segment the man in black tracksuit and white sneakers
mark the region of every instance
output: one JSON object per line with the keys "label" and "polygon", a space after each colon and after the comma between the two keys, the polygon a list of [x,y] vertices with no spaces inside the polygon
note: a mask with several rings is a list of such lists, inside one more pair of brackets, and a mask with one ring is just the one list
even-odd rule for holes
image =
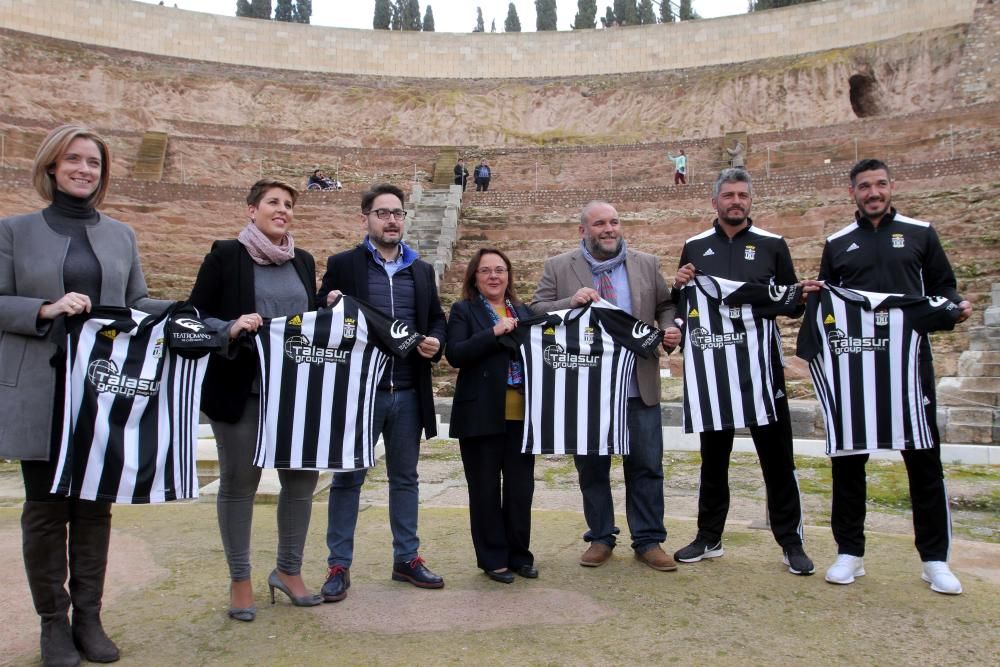
{"label": "man in black tracksuit and white sneakers", "polygon": [[[959,296],[953,271],[934,228],[928,223],[903,216],[890,206],[894,186],[888,166],[880,160],[866,159],[857,163],[850,172],[850,192],[857,206],[854,222],[826,239],[818,280],[851,289],[876,292],[944,297],[957,304],[962,311],[959,322],[968,318],[972,311],[971,304]],[[961,585],[947,565],[951,539],[950,515],[941,462],[939,433],[937,428],[934,372],[929,342],[925,337],[920,348],[919,373],[925,400],[926,417],[935,446],[929,449],[902,450],[902,457],[907,469],[912,507],[916,547],[923,563],[922,577],[936,593],[961,594]],[[863,563],[865,544],[864,528],[866,495],[865,464],[869,457],[866,453],[832,457],[832,503],[831,524],[839,555],[826,574],[826,581],[836,584],[849,584],[865,573]],[[808,289],[818,289],[819,281],[804,281]]]}
{"label": "man in black tracksuit and white sneakers", "polygon": [[[714,185],[712,203],[718,216],[710,229],[687,240],[681,253],[680,264],[673,287],[678,291],[693,277],[696,269],[706,274],[735,281],[766,284],[790,285],[798,282],[788,247],[782,237],[755,227],[749,216],[752,202],[751,176],[742,168],[727,168],[718,175]],[[776,362],[772,370],[777,420],[770,425],[749,427],[760,461],[767,492],[768,512],[773,535],[783,550],[783,560],[793,574],[811,575],[815,567],[803,549],[801,500],[793,461],[792,434],[782,363]],[[728,467],[734,439],[734,429],[700,433],[702,462],[699,493],[698,532],[693,542],[674,553],[674,559],[683,564],[723,556],[722,536],[729,507]],[[775,360],[781,360],[780,341],[775,335],[772,354]],[[804,307],[796,313],[801,317]]]}

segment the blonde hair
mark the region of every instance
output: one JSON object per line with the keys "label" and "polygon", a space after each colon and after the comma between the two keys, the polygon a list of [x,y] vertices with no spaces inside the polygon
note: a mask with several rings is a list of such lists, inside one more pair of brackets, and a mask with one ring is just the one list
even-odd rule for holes
{"label": "blonde hair", "polygon": [[72,142],[79,138],[88,139],[98,147],[101,157],[100,179],[97,187],[87,200],[88,204],[95,208],[101,205],[109,187],[111,160],[110,150],[105,140],[93,130],[77,124],[67,124],[50,131],[36,152],[32,168],[33,185],[41,197],[47,201],[53,202],[55,187],[54,178],[50,171],[67,150]]}

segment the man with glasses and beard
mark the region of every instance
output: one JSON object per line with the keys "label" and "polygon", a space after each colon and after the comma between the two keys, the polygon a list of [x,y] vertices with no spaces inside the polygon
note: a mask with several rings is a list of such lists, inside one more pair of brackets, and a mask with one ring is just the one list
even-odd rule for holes
{"label": "man with glasses and beard", "polygon": [[[749,173],[739,168],[726,168],[718,175],[713,188],[712,205],[718,215],[711,228],[687,240],[683,248],[673,287],[679,291],[693,278],[696,270],[705,274],[734,281],[765,284],[788,285],[798,282],[787,244],[783,238],[754,226],[751,218],[752,186]],[[815,567],[803,550],[801,500],[793,461],[792,433],[780,351],[780,340],[776,333],[771,342],[771,372],[774,391],[775,422],[749,427],[760,462],[767,493],[768,513],[773,536],[783,550],[783,560],[792,574],[811,575]],[[693,542],[676,552],[673,557],[679,562],[690,563],[723,556],[722,536],[730,503],[728,468],[735,432],[733,428],[700,432],[701,469],[698,508],[698,532]],[[761,377],[758,386],[767,386]],[[686,319],[686,312],[677,316]],[[800,307],[796,317],[805,310]]]}
{"label": "man with glasses and beard", "polygon": [[[330,257],[316,302],[329,305],[342,293],[360,299],[427,336],[413,353],[404,359],[390,358],[375,397],[373,438],[384,437],[389,490],[389,513],[394,560],[391,578],[422,588],[443,588],[444,580],[429,570],[418,552],[418,461],[421,430],[428,439],[437,435],[431,381],[431,364],[442,357],[447,322],[441,307],[433,267],[418,258],[417,252],[403,242],[405,216],[403,191],[392,185],[381,183],[362,195],[360,221],[367,234],[359,246]],[[360,492],[367,473],[366,469],[334,473],[330,491],[328,514],[328,578],[321,591],[326,603],[345,599],[350,583],[349,569],[353,559],[354,536],[359,510]]]}
{"label": "man with glasses and beard", "polygon": [[[537,313],[577,307],[603,298],[644,322],[666,330],[663,349],[673,349],[680,341],[680,330],[672,325],[674,311],[668,287],[660,271],[659,260],[654,256],[627,248],[617,210],[607,202],[593,201],[584,206],[580,215],[580,245],[574,250],[548,259],[530,307]],[[678,567],[659,545],[665,541],[661,415],[659,365],[657,356],[649,359],[637,358],[628,398],[627,419],[630,437],[630,453],[622,457],[626,490],[626,514],[636,558],[656,570],[673,571]],[[610,559],[620,529],[615,526],[610,480],[611,456],[577,455],[575,459],[588,529],[583,539],[591,544],[579,559],[583,567],[598,567]]]}
{"label": "man with glasses and beard", "polygon": [[[850,171],[850,193],[857,205],[854,222],[826,239],[818,279],[845,288],[874,292],[943,297],[958,305],[961,312],[958,323],[970,317],[972,305],[958,295],[955,276],[937,234],[931,224],[901,215],[890,205],[894,186],[888,165],[876,159],[860,160]],[[935,379],[929,341],[925,336],[921,342],[918,373],[924,399],[926,419],[934,446],[926,449],[908,449],[901,452],[908,474],[916,546],[922,562],[922,578],[935,593],[961,594],[962,586],[947,564],[951,543],[951,522],[940,452],[940,438],[936,421]],[[831,525],[839,554],[826,574],[827,582],[844,585],[852,583],[864,573],[866,494],[865,470],[868,453],[832,457],[832,502]],[[806,282],[818,290],[818,281]]]}

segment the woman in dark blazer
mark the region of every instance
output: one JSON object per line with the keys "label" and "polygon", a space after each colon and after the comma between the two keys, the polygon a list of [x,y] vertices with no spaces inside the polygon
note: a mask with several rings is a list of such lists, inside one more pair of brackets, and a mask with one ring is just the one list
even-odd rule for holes
{"label": "woman in dark blazer", "polygon": [[[64,125],[50,132],[37,151],[33,165],[33,183],[38,194],[51,205],[40,211],[0,220],[0,459],[20,459],[26,496],[21,519],[25,569],[35,608],[41,619],[41,656],[44,665],[79,665],[81,654],[94,663],[118,661],[119,649],[105,633],[100,619],[111,526],[111,503],[51,495],[62,416],[62,367],[53,361],[60,343],[52,323],[58,318],[90,312],[92,305],[128,306],[159,315],[171,302],[148,299],[134,233],[129,227],[97,211],[108,191],[111,159],[107,143],[93,131],[77,125]],[[67,615],[72,603],[72,626]]]}
{"label": "woman in dark blazer", "polygon": [[[231,338],[243,337],[225,354],[211,357],[203,384],[201,409],[211,421],[218,448],[220,480],[217,502],[220,530],[231,578],[229,617],[242,621],[254,621],[256,610],[250,574],[250,538],[254,499],[262,471],[253,465],[259,416],[257,355],[243,333],[256,331],[265,318],[280,317],[315,310],[315,265],[312,255],[295,247],[288,231],[294,217],[294,206],[299,192],[291,185],[278,179],[264,178],[253,185],[246,199],[250,221],[235,240],[215,241],[200,270],[189,300],[205,314],[229,322]],[[285,593],[296,606],[315,606],[322,600],[307,590],[301,576],[301,564],[318,472],[301,470],[279,470],[280,491],[277,510],[278,526],[277,566],[267,578],[273,604],[275,587]]]}
{"label": "woman in dark blazer", "polygon": [[478,565],[492,580],[511,584],[515,573],[527,578],[536,578],[538,574],[529,546],[532,496],[534,487],[534,455],[521,453],[525,409],[523,367],[517,355],[499,343],[498,338],[514,329],[519,321],[532,313],[517,297],[513,287],[514,278],[510,261],[502,251],[487,248],[479,250],[470,261],[465,274],[462,300],[453,304],[448,323],[446,357],[450,365],[459,369],[450,422],[450,436],[458,438],[469,491],[471,532]]}

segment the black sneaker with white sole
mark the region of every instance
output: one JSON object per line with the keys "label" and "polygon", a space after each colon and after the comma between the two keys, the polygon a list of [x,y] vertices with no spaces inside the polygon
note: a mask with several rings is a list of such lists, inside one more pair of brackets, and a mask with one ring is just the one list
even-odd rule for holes
{"label": "black sneaker with white sole", "polygon": [[674,556],[674,560],[685,563],[694,563],[702,560],[720,557],[725,553],[720,539],[714,543],[704,541],[696,538],[692,543],[675,552]]}
{"label": "black sneaker with white sole", "polygon": [[802,545],[795,545],[785,548],[783,556],[783,563],[788,566],[789,571],[793,574],[806,576],[811,575],[815,572],[814,564],[804,551]]}

